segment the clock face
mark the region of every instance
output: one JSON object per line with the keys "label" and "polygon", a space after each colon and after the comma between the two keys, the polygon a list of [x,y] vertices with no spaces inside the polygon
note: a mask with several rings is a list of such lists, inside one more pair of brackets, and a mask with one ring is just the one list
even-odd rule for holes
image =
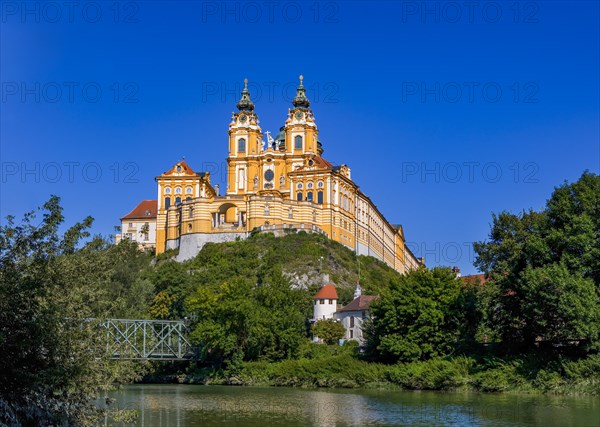
{"label": "clock face", "polygon": [[274,172],[271,170],[267,170],[264,175],[265,180],[268,181],[272,181],[274,177]]}
{"label": "clock face", "polygon": [[295,114],[295,116],[297,120],[301,120],[303,117],[303,113],[301,111],[297,111]]}
{"label": "clock face", "polygon": [[247,116],[244,114],[243,114],[239,116],[239,120],[241,123],[245,123],[247,120]]}

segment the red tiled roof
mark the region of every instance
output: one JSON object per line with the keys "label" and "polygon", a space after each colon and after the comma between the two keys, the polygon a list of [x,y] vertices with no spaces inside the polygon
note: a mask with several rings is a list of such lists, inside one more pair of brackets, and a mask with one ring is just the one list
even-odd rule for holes
{"label": "red tiled roof", "polygon": [[340,311],[342,312],[349,311],[358,311],[367,310],[373,301],[379,299],[379,296],[375,296],[361,295],[342,308]]}
{"label": "red tiled roof", "polygon": [[489,281],[489,278],[483,273],[479,274],[476,274],[472,275],[462,276],[461,279],[464,284],[483,284]]}
{"label": "red tiled roof", "polygon": [[[314,167],[318,169],[332,169],[333,165],[329,162],[323,158],[319,156],[316,156],[312,158],[313,162],[314,162],[312,167]],[[302,170],[307,169],[303,166],[299,166],[296,170]]]}
{"label": "red tiled roof", "polygon": [[336,289],[334,284],[330,283],[321,287],[317,293],[313,298],[316,299],[338,299],[338,297]]}
{"label": "red tiled roof", "polygon": [[157,200],[144,200],[136,206],[133,210],[120,219],[155,219],[157,216]]}
{"label": "red tiled roof", "polygon": [[[186,175],[194,176],[198,175],[197,173],[193,171],[191,167],[183,160],[174,165],[170,170],[169,170],[163,173],[163,175],[183,174]],[[178,173],[176,168],[179,164],[182,168],[183,169],[179,172]]]}
{"label": "red tiled roof", "polygon": [[333,165],[322,157],[320,156],[316,156],[312,159],[314,160],[316,166],[322,169],[330,169],[334,166]]}

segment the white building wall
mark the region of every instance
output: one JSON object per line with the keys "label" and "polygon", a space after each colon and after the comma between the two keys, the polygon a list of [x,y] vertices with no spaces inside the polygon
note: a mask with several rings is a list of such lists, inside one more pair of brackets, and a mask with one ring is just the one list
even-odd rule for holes
{"label": "white building wall", "polygon": [[[335,313],[335,319],[340,321],[346,330],[345,334],[344,339],[348,340],[352,339],[357,341],[362,344],[364,341],[364,336],[362,328],[364,320],[368,319],[368,310],[365,310],[366,317],[363,317],[363,311],[353,311],[341,312]],[[352,327],[352,318],[354,318],[354,324]]]}
{"label": "white building wall", "polygon": [[314,311],[313,309],[314,316],[314,320],[332,319],[337,309],[337,299],[314,299]]}
{"label": "white building wall", "polygon": [[[141,246],[148,247],[156,245],[156,219],[152,218],[153,219],[123,219],[121,223],[121,239],[128,239],[136,242]],[[146,223],[148,223],[148,238],[140,232]]]}

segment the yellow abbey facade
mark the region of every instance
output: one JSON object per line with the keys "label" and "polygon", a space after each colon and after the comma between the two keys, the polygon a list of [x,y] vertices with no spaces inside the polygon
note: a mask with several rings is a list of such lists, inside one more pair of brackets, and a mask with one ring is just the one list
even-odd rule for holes
{"label": "yellow abbey facade", "polygon": [[402,227],[391,225],[372,202],[351,179],[351,169],[345,165],[334,166],[322,157],[323,151],[313,113],[306,95],[301,76],[293,106],[288,112],[285,124],[274,138],[266,131],[266,143],[247,86],[247,80],[229,126],[227,186],[225,194],[220,196],[218,186],[212,186],[209,172],[194,172],[185,161],[178,162],[169,170],[156,178],[158,189],[156,240],[156,254],[161,253],[168,249],[179,249],[178,260],[193,258],[206,242],[222,242],[245,238],[255,229],[280,235],[292,230],[322,233],[362,255],[373,255],[401,273],[419,267],[424,261],[415,257],[406,245]]}

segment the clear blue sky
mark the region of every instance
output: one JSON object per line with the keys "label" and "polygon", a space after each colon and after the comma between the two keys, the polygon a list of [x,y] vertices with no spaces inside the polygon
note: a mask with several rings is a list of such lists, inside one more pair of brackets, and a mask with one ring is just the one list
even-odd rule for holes
{"label": "clear blue sky", "polygon": [[597,1],[470,2],[343,1],[331,2],[96,1],[83,1],[71,7],[62,2],[1,2],[0,45],[2,96],[0,106],[1,170],[0,214],[20,214],[42,204],[52,193],[61,196],[69,225],[89,214],[96,219],[93,232],[109,235],[119,219],[141,200],[156,198],[155,178],[183,156],[195,170],[210,169],[215,183],[225,184],[221,169],[227,155],[227,126],[244,78],[248,78],[263,130],[277,131],[284,121],[298,75],[303,73],[328,161],[350,165],[354,179],[392,223],[401,223],[414,253],[425,256],[428,265],[457,265],[466,273],[474,273],[470,243],[487,238],[492,212],[541,208],[556,184],[577,179],[585,169],[598,173],[600,165],[599,132],[599,7]]}

